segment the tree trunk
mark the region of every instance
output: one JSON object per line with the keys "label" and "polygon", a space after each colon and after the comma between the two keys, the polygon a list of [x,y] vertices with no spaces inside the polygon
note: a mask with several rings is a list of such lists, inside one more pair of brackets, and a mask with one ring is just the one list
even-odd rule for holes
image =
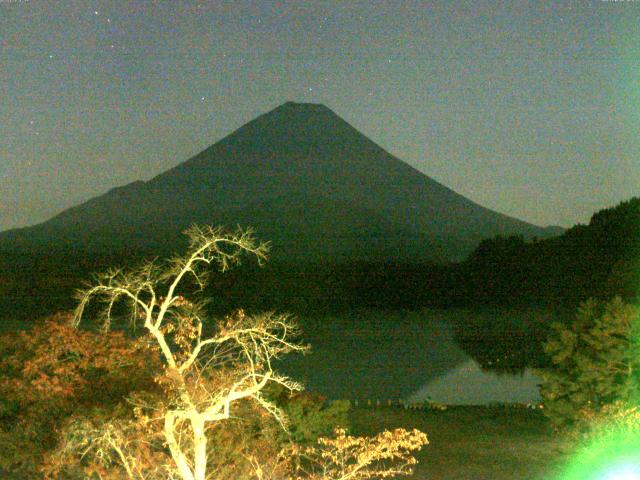
{"label": "tree trunk", "polygon": [[205,480],[207,463],[207,454],[206,450],[207,444],[207,439],[205,433],[205,421],[197,414],[190,418],[194,437],[194,480]]}
{"label": "tree trunk", "polygon": [[190,468],[186,458],[175,438],[174,426],[175,424],[175,416],[173,412],[167,412],[165,416],[164,435],[170,450],[173,459],[183,480],[196,480]]}

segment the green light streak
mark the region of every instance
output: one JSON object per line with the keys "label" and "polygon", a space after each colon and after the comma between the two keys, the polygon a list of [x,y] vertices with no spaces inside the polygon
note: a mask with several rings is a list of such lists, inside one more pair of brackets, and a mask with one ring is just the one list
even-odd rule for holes
{"label": "green light streak", "polygon": [[607,434],[597,438],[579,450],[557,480],[640,480],[640,432],[636,431],[630,432],[616,432]]}

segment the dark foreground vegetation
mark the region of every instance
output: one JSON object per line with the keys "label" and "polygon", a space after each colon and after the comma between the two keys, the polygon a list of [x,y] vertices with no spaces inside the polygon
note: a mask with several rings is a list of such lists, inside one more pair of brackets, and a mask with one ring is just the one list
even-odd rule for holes
{"label": "dark foreground vegetation", "polygon": [[[306,266],[278,265],[262,268],[250,261],[223,276],[212,270],[202,297],[214,300],[208,305],[187,301],[197,290],[197,282],[188,282],[170,306],[175,327],[161,331],[140,314],[158,315],[166,299],[143,287],[142,310],[117,307],[119,294],[106,298],[110,322],[87,325],[79,330],[69,322],[79,315],[59,314],[46,320],[32,320],[77,306],[72,293],[91,272],[113,264],[134,265],[133,252],[86,256],[72,251],[20,255],[3,253],[0,307],[15,322],[4,321],[0,349],[0,470],[4,478],[80,478],[88,472],[96,478],[138,478],[122,476],[123,458],[114,447],[125,438],[146,477],[161,475],[155,465],[170,465],[170,443],[153,414],[184,411],[187,392],[197,398],[198,380],[211,363],[206,362],[190,376],[166,374],[167,352],[152,342],[166,336],[187,371],[203,335],[223,335],[229,331],[246,332],[245,325],[260,325],[263,338],[239,337],[233,364],[212,364],[219,369],[209,373],[208,392],[242,390],[256,394],[247,378],[270,377],[270,362],[259,346],[275,337],[282,347],[276,354],[297,349],[285,339],[293,327],[285,317],[255,314],[262,309],[298,312],[339,312],[361,307],[411,308],[432,306],[474,310],[475,314],[454,321],[458,343],[485,368],[513,373],[531,365],[545,371],[542,393],[546,405],[544,418],[539,411],[457,408],[441,412],[390,409],[349,411],[348,403],[332,403],[313,394],[289,394],[298,388],[284,379],[252,402],[240,401],[232,419],[206,434],[213,453],[206,466],[227,478],[279,478],[275,470],[297,468],[280,455],[287,448],[299,448],[317,463],[327,449],[341,449],[350,442],[336,426],[351,428],[353,433],[371,435],[381,428],[418,428],[428,432],[430,444],[420,452],[417,478],[545,478],[564,461],[566,438],[556,433],[570,431],[576,445],[593,434],[593,424],[639,430],[637,398],[640,394],[637,302],[640,283],[640,198],[594,214],[588,226],[576,226],[555,239],[526,242],[519,237],[487,239],[463,263],[451,265],[419,265],[375,264]],[[93,279],[94,293],[143,284],[151,278],[161,282],[168,280],[155,270],[141,269],[131,277],[105,276]],[[395,442],[400,459],[408,469],[410,453],[426,440],[405,430],[378,440]],[[221,319],[216,331],[199,331],[197,322],[212,314]],[[178,423],[173,426],[180,435],[196,436],[196,430]],[[282,435],[278,418],[291,418],[290,434]],[[138,319],[137,328],[118,319],[128,312]],[[151,341],[139,332],[143,325],[153,335]],[[320,450],[312,450],[320,437],[327,439]],[[86,314],[93,319],[96,313],[89,304]],[[236,367],[248,360],[249,370]],[[272,477],[265,476],[265,467],[272,468]],[[495,358],[508,360],[496,365]]]}
{"label": "dark foreground vegetation", "polygon": [[289,315],[272,313],[248,314],[240,309],[222,318],[211,319],[204,308],[207,299],[185,297],[184,283],[206,286],[209,276],[208,267],[217,266],[222,273],[248,254],[263,262],[267,248],[246,231],[227,233],[220,228],[193,226],[186,233],[190,242],[186,254],[163,261],[151,261],[126,269],[111,269],[101,273],[76,296],[78,304],[73,313],[56,315],[28,330],[0,335],[0,468],[5,477],[60,479],[196,480],[238,478],[306,480],[352,480],[409,475],[416,462],[413,453],[429,443],[425,432],[399,428],[366,437],[356,437],[348,433],[347,402],[332,402],[302,393],[303,385],[272,369],[276,361],[285,354],[305,352],[297,324]]}
{"label": "dark foreground vegetation", "polygon": [[[164,388],[153,381],[158,359],[157,352],[116,332],[104,334],[79,331],[67,323],[68,316],[60,315],[48,321],[45,328],[34,328],[29,335],[0,337],[3,360],[0,365],[0,473],[7,479],[82,478],[93,471],[93,478],[128,478],[114,469],[114,458],[109,454],[103,463],[90,450],[92,436],[106,425],[117,426],[153,413],[143,408],[136,414],[131,407],[162,395]],[[311,393],[290,395],[280,387],[265,393],[289,418],[289,435],[276,422],[246,401],[234,407],[232,420],[210,432],[211,467],[223,478],[256,478],[247,459],[252,454],[255,461],[265,462],[270,457],[277,458],[278,452],[291,440],[303,445],[312,445],[321,436],[330,436],[335,426],[346,427],[355,437],[370,437],[384,430],[417,429],[428,433],[429,444],[416,455],[418,462],[413,479],[547,479],[565,461],[570,450],[565,439],[553,432],[551,423],[539,409],[532,410],[520,406],[450,407],[444,411],[433,409],[406,409],[402,407],[354,408],[346,402],[330,402]],[[141,438],[160,449],[163,441],[152,431],[142,429],[130,438],[134,443]],[[147,462],[162,461],[164,456],[143,450],[137,453]],[[89,453],[82,463],[73,453],[73,446],[85,448]]]}

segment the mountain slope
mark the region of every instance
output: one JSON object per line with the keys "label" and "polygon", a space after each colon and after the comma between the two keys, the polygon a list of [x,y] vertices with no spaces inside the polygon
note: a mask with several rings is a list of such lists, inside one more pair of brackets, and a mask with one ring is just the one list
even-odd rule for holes
{"label": "mountain slope", "polygon": [[254,226],[262,238],[273,241],[273,259],[379,259],[409,261],[418,259],[451,260],[463,258],[484,238],[500,234],[545,237],[556,233],[492,211],[472,202],[421,173],[388,153],[323,105],[288,102],[250,122],[189,160],[147,182],[137,182],[118,188],[62,213],[41,225],[0,233],[0,245],[30,250],[39,246],[84,249],[155,248],[173,244],[179,237],[179,232],[191,223],[199,223]]}

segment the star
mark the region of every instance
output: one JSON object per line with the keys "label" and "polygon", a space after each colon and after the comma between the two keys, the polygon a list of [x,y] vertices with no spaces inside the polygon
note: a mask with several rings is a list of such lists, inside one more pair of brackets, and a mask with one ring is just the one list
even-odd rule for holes
{"label": "star", "polygon": [[98,11],[94,11],[94,15],[97,15],[95,16],[99,15],[99,12]]}

